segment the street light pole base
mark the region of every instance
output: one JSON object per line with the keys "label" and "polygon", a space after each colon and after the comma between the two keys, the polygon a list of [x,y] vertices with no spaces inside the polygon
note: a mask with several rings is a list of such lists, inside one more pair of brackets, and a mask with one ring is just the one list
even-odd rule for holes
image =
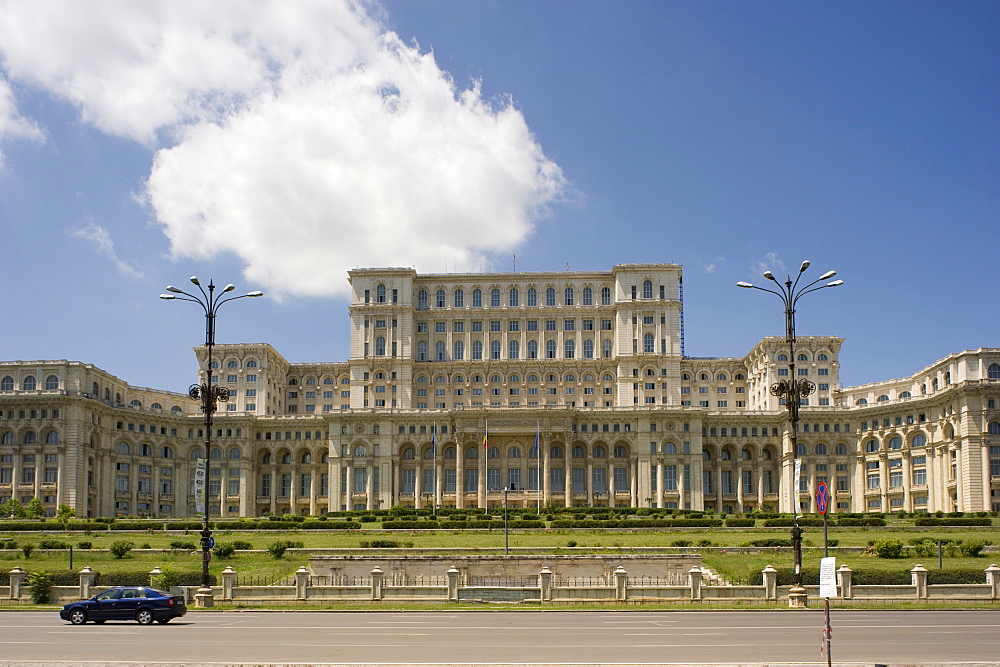
{"label": "street light pole base", "polygon": [[790,608],[807,608],[808,594],[804,587],[798,586],[794,586],[789,592],[788,599]]}
{"label": "street light pole base", "polygon": [[214,594],[211,588],[199,588],[195,595],[195,606],[198,608],[209,608],[214,606]]}

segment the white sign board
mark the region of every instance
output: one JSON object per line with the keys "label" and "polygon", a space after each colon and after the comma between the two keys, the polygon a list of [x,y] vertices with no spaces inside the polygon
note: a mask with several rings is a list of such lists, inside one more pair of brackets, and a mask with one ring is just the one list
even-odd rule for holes
{"label": "white sign board", "polygon": [[792,490],[792,501],[793,515],[797,517],[799,513],[799,493],[801,473],[801,460],[797,458],[794,461],[794,470]]}
{"label": "white sign board", "polygon": [[196,514],[200,517],[204,517],[206,509],[206,472],[207,459],[198,459],[195,469],[194,480],[194,492],[196,504]]}
{"label": "white sign board", "polygon": [[837,598],[836,570],[835,557],[826,557],[821,559],[820,568],[820,589],[819,596],[823,598]]}

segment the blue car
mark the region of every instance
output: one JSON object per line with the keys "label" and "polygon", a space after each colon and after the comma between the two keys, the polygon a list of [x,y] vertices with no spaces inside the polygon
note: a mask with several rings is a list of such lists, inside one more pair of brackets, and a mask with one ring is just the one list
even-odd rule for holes
{"label": "blue car", "polygon": [[74,624],[85,624],[88,620],[100,624],[110,620],[134,620],[141,624],[166,623],[172,619],[186,614],[187,609],[183,597],[150,587],[130,587],[110,588],[89,599],[71,603],[64,606],[60,612],[60,618]]}

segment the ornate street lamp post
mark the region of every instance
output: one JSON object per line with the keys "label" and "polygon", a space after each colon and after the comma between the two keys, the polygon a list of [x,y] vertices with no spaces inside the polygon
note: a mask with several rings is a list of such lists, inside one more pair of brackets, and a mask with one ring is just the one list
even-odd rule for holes
{"label": "ornate street lamp post", "polygon": [[[224,303],[242,298],[264,296],[260,290],[233,297],[221,298],[236,288],[230,283],[216,296],[214,283],[210,280],[207,293],[201,285],[197,277],[193,276],[189,279],[200,291],[201,297],[185,292],[175,286],[167,286],[166,290],[171,294],[161,294],[160,298],[166,300],[180,300],[194,302],[201,306],[205,314],[207,358],[204,383],[190,385],[189,396],[193,399],[201,401],[201,408],[204,414],[205,458],[209,457],[211,449],[213,414],[216,410],[218,400],[227,401],[230,395],[228,388],[212,384],[212,360],[215,341],[215,321],[218,308]],[[210,528],[207,497],[204,497],[203,510],[204,524],[201,533],[202,567],[201,586],[196,595],[197,606],[212,606],[212,594],[209,578],[209,567],[212,532]],[[201,492],[206,491],[202,485]]]}
{"label": "ornate street lamp post", "polygon": [[[778,381],[769,388],[771,394],[785,400],[790,423],[790,442],[792,456],[797,468],[797,439],[800,401],[815,391],[816,385],[807,379],[797,377],[795,367],[795,344],[796,340],[795,325],[795,310],[798,300],[804,295],[825,288],[843,285],[843,280],[837,280],[821,285],[816,285],[835,276],[835,271],[828,271],[814,281],[800,287],[799,282],[804,272],[810,265],[810,261],[803,261],[794,282],[789,275],[782,285],[770,271],[764,271],[764,277],[776,284],[776,289],[763,288],[744,281],[737,282],[737,287],[760,290],[774,294],[781,299],[785,307],[786,341],[789,347],[789,377]],[[790,604],[804,606],[805,592],[802,583],[801,565],[802,559],[802,532],[799,522],[799,490],[793,475],[792,487],[793,523],[791,539],[794,552],[795,584],[790,594]]]}

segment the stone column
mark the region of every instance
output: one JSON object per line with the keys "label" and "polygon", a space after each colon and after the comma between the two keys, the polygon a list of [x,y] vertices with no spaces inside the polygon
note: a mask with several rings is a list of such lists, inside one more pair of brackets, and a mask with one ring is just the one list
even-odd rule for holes
{"label": "stone column", "polygon": [[448,601],[458,601],[458,588],[459,570],[453,566],[447,571],[448,585],[448,591],[447,593]]}
{"label": "stone column", "polygon": [[702,571],[697,567],[693,567],[688,572],[690,590],[691,598],[693,601],[702,599]]}
{"label": "stone column", "polygon": [[616,507],[615,496],[616,492],[615,477],[614,475],[615,471],[614,464],[610,462],[614,460],[609,458],[609,462],[605,473],[606,485],[609,499],[608,504],[609,507]]}
{"label": "stone column", "polygon": [[736,509],[738,513],[744,513],[743,501],[744,491],[742,469],[740,461],[741,452],[737,452],[737,459],[735,463],[736,485],[736,494],[737,500]]}
{"label": "stone column", "polygon": [[678,500],[678,509],[681,510],[685,509],[685,504],[686,490],[684,470],[685,468],[685,459],[681,459],[677,464],[678,472],[677,482]]}
{"label": "stone column", "polygon": [[985,571],[986,573],[987,583],[991,588],[991,599],[995,600],[1000,599],[1000,567],[996,564],[991,564]]}
{"label": "stone column", "polygon": [[542,468],[541,473],[542,477],[539,481],[539,486],[542,491],[542,504],[547,505],[551,500],[551,490],[550,455],[549,446],[545,438],[540,437],[540,449],[542,450],[539,454],[542,458]]}
{"label": "stone column", "polygon": [[221,573],[222,581],[222,600],[234,600],[234,587],[235,589],[237,575],[231,566],[227,566]]}
{"label": "stone column", "polygon": [[422,460],[418,459],[416,464],[414,486],[414,508],[418,509],[422,508],[423,478],[423,471]]}
{"label": "stone column", "polygon": [[459,509],[464,508],[464,493],[465,489],[464,484],[465,483],[464,476],[465,472],[464,465],[464,446],[458,442],[456,444],[456,486],[455,495],[456,501],[455,506]]}
{"label": "stone column", "polygon": [[627,581],[627,572],[622,566],[618,566],[614,572],[615,589],[616,601],[626,601],[628,596]]}
{"label": "stone column", "polygon": [[89,599],[91,596],[91,590],[97,575],[88,565],[79,572],[79,594],[81,599]]}
{"label": "stone column", "polygon": [[593,494],[594,490],[593,485],[593,462],[588,457],[585,470],[586,470],[585,485],[587,496],[587,504],[590,508],[594,506],[594,498]]}
{"label": "stone column", "polygon": [[853,572],[847,565],[843,565],[837,570],[838,583],[840,587],[840,594],[841,598],[848,599],[853,598],[852,581]]}
{"label": "stone column", "polygon": [[639,507],[638,479],[638,457],[634,457],[629,460],[628,466],[630,497],[630,507]]}
{"label": "stone column", "polygon": [[[374,487],[374,480],[376,465],[375,459],[373,457],[371,466],[367,468],[366,485],[365,489],[366,501],[366,509],[370,511],[376,508],[375,506]],[[390,474],[389,484],[392,485],[392,479]],[[380,483],[384,484],[385,480]]]}
{"label": "stone column", "polygon": [[353,486],[354,482],[353,479],[354,467],[352,462],[348,462],[346,465],[346,488],[344,489],[345,501],[344,509],[348,511],[353,510],[354,505],[353,502]]}
{"label": "stone column", "polygon": [[10,592],[9,597],[11,599],[17,599],[21,597],[21,590],[27,574],[23,569],[16,565],[9,573]]}
{"label": "stone column", "polygon": [[316,516],[318,512],[318,487],[320,475],[316,470],[314,466],[310,472],[310,486],[309,490],[310,494],[309,499],[309,512],[311,516]]}
{"label": "stone column", "polygon": [[295,575],[296,600],[303,600],[307,599],[308,593],[308,581],[309,573],[305,566],[301,566],[296,570]]}
{"label": "stone column", "polygon": [[762,572],[763,576],[763,582],[765,590],[765,598],[771,600],[777,600],[777,570],[768,564]]}
{"label": "stone column", "polygon": [[478,489],[478,498],[477,502],[480,509],[488,507],[488,469],[487,450],[484,446],[477,459],[479,472]]}
{"label": "stone column", "polygon": [[270,511],[272,515],[277,514],[277,498],[280,491],[280,480],[276,463],[272,463],[270,467],[271,480]]}
{"label": "stone column", "polygon": [[564,442],[563,447],[563,464],[564,498],[564,507],[573,507],[572,471],[570,464],[571,459],[570,456],[571,451],[569,442]]}
{"label": "stone column", "polygon": [[548,566],[543,566],[540,572],[539,579],[541,601],[551,601],[552,597],[552,573]]}
{"label": "stone column", "polygon": [[383,594],[384,572],[377,566],[371,571],[372,579],[372,600],[379,600],[383,599]]}
{"label": "stone column", "polygon": [[917,564],[911,571],[911,582],[916,590],[916,597],[919,599],[926,599],[928,595],[927,583],[928,579],[928,571],[921,564]]}
{"label": "stone column", "polygon": [[657,507],[662,509],[664,506],[664,474],[663,476],[664,465],[661,458],[655,463],[651,463],[651,467],[656,483],[656,503]]}

